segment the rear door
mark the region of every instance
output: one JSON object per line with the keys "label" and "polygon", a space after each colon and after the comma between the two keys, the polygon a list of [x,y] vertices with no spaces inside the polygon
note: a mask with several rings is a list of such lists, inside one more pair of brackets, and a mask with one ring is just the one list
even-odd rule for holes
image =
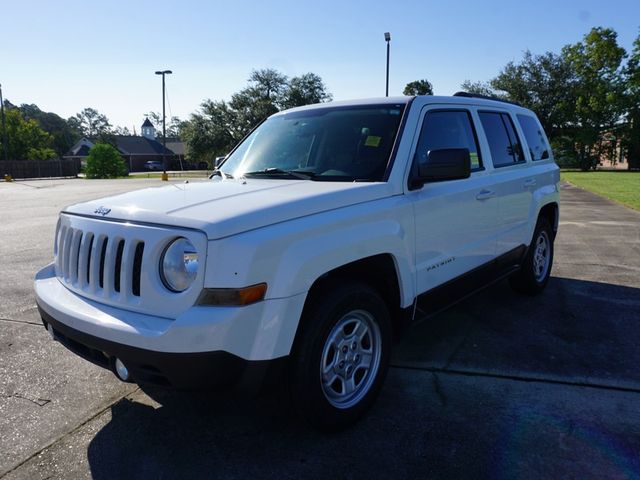
{"label": "rear door", "polygon": [[413,204],[416,230],[415,260],[418,293],[422,293],[463,274],[493,259],[495,254],[497,199],[490,184],[491,179],[484,167],[474,124],[474,113],[465,107],[429,105],[423,109],[419,134],[414,146],[413,165],[414,175],[419,163],[425,162],[428,151],[449,148],[468,148],[471,156],[472,170],[470,178],[428,183],[407,193]]}
{"label": "rear door", "polygon": [[481,109],[478,113],[482,127],[489,147],[490,157],[494,170],[491,175],[498,202],[498,236],[496,244],[496,255],[501,255],[527,245],[531,241],[527,237],[530,232],[528,223],[533,200],[533,192],[537,181],[532,175],[530,162],[525,155],[523,145],[513,117],[507,110],[493,109]]}

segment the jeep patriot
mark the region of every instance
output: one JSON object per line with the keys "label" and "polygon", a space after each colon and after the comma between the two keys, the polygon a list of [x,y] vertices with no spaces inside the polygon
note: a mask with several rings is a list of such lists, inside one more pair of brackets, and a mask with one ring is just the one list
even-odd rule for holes
{"label": "jeep patriot", "polygon": [[434,313],[499,279],[508,278],[514,289],[528,295],[543,291],[550,276],[559,211],[559,172],[542,126],[533,112],[510,103],[460,93],[450,97],[429,96],[388,98],[319,104],[282,111],[268,118],[229,153],[209,180],[147,189],[70,206],[60,212],[54,244],[54,261],[36,274],[35,293],[44,325],[55,339],[80,356],[112,371],[122,380],[178,388],[261,384],[275,378],[282,385],[296,410],[311,424],[322,429],[340,429],[352,424],[370,407],[381,388],[388,369],[393,336],[420,313]]}

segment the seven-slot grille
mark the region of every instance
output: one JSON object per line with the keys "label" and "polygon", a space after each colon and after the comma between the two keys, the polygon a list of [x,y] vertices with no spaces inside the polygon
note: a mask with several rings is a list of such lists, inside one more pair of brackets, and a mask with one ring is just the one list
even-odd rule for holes
{"label": "seven-slot grille", "polygon": [[117,235],[109,235],[78,229],[65,225],[61,225],[56,240],[56,268],[57,276],[65,283],[103,297],[119,297],[124,300],[132,297],[140,297],[142,261],[145,245],[144,241],[127,239]]}

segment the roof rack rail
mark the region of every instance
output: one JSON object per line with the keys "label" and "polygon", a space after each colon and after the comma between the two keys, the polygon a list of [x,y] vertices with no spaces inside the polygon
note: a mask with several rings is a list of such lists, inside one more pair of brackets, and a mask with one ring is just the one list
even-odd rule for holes
{"label": "roof rack rail", "polygon": [[458,91],[452,96],[471,98],[477,98],[495,101],[514,105],[521,106],[519,103],[502,99],[498,97],[491,96],[473,93],[462,91]]}

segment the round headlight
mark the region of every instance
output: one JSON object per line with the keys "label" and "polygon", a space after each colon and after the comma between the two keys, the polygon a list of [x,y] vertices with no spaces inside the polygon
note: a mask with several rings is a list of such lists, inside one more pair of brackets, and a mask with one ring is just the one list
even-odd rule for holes
{"label": "round headlight", "polygon": [[198,254],[193,244],[186,238],[180,237],[171,242],[165,249],[162,256],[160,264],[160,276],[165,286],[170,290],[176,292],[181,292],[189,288],[197,276],[198,266]]}

